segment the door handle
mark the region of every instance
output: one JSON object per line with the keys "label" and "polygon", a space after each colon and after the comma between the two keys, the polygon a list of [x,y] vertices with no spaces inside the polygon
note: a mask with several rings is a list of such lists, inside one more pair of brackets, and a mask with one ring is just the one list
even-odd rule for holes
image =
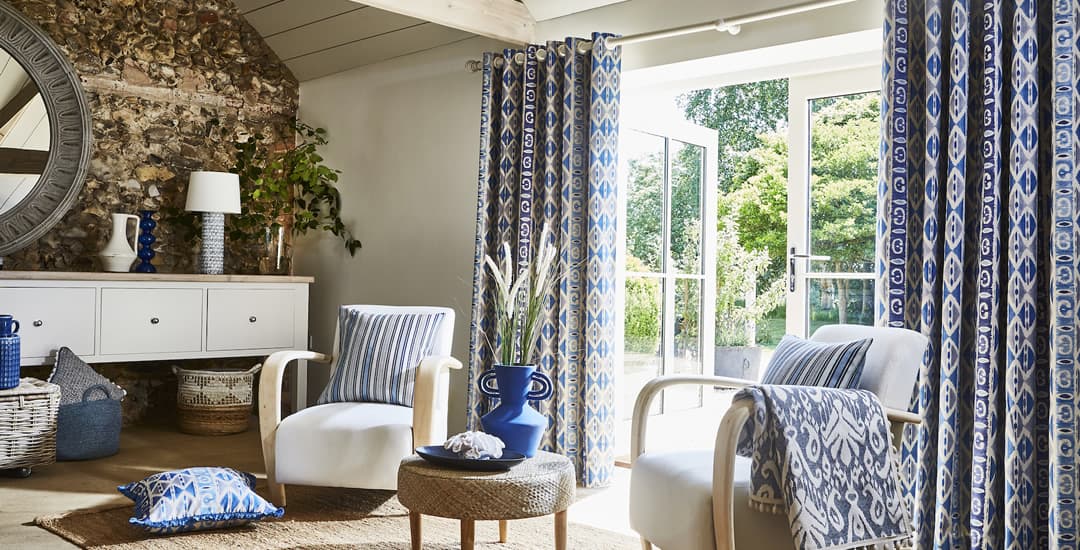
{"label": "door handle", "polygon": [[796,247],[791,247],[788,254],[789,270],[789,292],[795,292],[796,286],[796,278],[795,274],[796,270],[796,259],[804,259],[810,261],[827,261],[831,260],[831,256],[818,255],[802,254],[796,253]]}

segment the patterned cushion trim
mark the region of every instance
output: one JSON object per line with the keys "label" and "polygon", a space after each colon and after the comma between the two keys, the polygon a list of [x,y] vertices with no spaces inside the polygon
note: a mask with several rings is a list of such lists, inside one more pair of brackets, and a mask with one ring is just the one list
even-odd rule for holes
{"label": "patterned cushion trim", "polygon": [[416,374],[420,361],[433,353],[438,328],[444,317],[444,313],[369,313],[343,306],[339,311],[339,338],[338,363],[317,404],[340,402],[373,402],[412,406]]}
{"label": "patterned cushion trim", "polygon": [[834,343],[815,342],[803,339],[787,334],[778,345],[761,380],[761,384],[810,386],[839,388],[844,389],[857,387],[864,367],[866,353],[872,343],[872,339],[863,339],[850,342]]}
{"label": "patterned cushion trim", "polygon": [[154,474],[140,481],[119,486],[117,490],[135,502],[134,516],[128,522],[140,526],[155,535],[234,526],[269,517],[281,517],[285,512],[254,493],[255,478],[252,474],[228,468],[199,467]]}

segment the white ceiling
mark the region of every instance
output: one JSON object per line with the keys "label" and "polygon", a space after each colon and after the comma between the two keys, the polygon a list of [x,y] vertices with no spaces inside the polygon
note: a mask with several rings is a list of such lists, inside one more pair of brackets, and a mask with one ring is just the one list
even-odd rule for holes
{"label": "white ceiling", "polygon": [[[371,7],[348,0],[234,0],[234,4],[301,82],[346,70],[472,38],[473,34]],[[607,5],[620,3],[627,0],[518,0],[523,2],[537,21],[549,20]]]}
{"label": "white ceiling", "polygon": [[528,8],[536,21],[544,21],[608,5],[620,3],[628,0],[521,0]]}
{"label": "white ceiling", "polygon": [[374,8],[346,0],[233,0],[239,10],[301,82],[345,70],[445,45],[472,37],[472,34]]}

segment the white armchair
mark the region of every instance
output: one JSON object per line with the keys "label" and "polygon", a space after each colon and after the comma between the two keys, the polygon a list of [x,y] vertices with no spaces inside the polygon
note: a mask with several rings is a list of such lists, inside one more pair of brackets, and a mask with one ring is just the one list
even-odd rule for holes
{"label": "white armchair", "polygon": [[[732,405],[722,419],[713,450],[685,450],[650,453],[645,448],[649,408],[654,398],[666,387],[688,384],[738,389],[758,382],[714,376],[662,376],[648,382],[636,399],[632,422],[631,447],[632,464],[630,498],[630,520],[632,528],[640,534],[643,550],[651,550],[653,543],[665,550],[748,550],[755,549],[781,550],[794,548],[787,517],[781,514],[768,514],[751,509],[748,504],[750,459],[735,455],[737,438],[750,412],[749,402]],[[854,325],[829,325],[817,330],[810,340],[825,342],[841,342],[870,337],[874,340],[867,353],[859,387],[874,392],[885,407],[897,445],[904,423],[920,423],[920,416],[906,411],[928,341],[920,334],[906,329],[870,327]]]}
{"label": "white armchair", "polygon": [[[285,351],[272,354],[264,363],[260,377],[259,400],[259,426],[271,500],[278,506],[286,505],[284,484],[291,484],[395,490],[399,460],[412,454],[415,447],[440,443],[446,439],[449,384],[449,369],[461,369],[461,363],[450,356],[455,312],[447,307],[350,306],[366,313],[444,313],[437,331],[433,355],[422,360],[417,371],[413,407],[379,403],[332,403],[309,407],[281,419],[281,385],[287,365],[297,359],[331,364],[336,368],[335,357],[310,351]],[[339,350],[338,331],[335,327],[334,351]]]}

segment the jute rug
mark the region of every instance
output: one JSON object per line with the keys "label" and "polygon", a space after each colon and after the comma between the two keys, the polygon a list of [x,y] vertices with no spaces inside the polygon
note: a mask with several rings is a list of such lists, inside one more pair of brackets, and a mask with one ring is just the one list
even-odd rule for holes
{"label": "jute rug", "polygon": [[[220,549],[238,550],[253,549],[311,549],[315,550],[360,549],[409,549],[410,532],[407,511],[397,500],[393,492],[289,486],[287,490],[288,504],[283,518],[264,521],[247,527],[167,536],[152,536],[127,522],[134,508],[130,505],[102,509],[75,511],[61,515],[36,518],[38,525],[84,548],[125,550]],[[476,522],[476,548],[511,550],[553,548],[553,517],[509,521],[509,543],[499,545],[497,522]],[[640,548],[637,539],[584,525],[570,523],[568,545],[572,549],[603,550],[630,550]],[[459,523],[455,520],[423,516],[423,549],[459,549]]]}

